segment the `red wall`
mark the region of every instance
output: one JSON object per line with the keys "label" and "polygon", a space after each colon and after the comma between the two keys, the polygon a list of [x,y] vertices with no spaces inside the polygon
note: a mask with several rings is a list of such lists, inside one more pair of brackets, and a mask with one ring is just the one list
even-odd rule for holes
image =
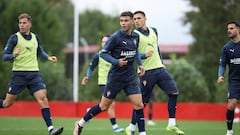
{"label": "red wall", "polygon": [[[214,103],[216,104],[208,103],[178,103],[177,110],[177,119],[182,120],[218,120],[222,121],[225,120],[226,103]],[[82,117],[85,113],[88,107],[90,107],[98,103],[96,102],[80,102],[76,103],[72,102],[57,102],[53,101],[49,103],[53,117]],[[35,102],[19,101],[14,103],[14,105],[9,108],[1,109],[0,110],[0,117],[9,116],[15,116],[24,117],[22,116],[31,117],[37,117],[41,116],[39,105]],[[126,102],[116,102],[116,117],[118,118],[122,118],[127,119],[131,117],[132,112],[132,106],[130,103]],[[167,107],[167,103],[154,103],[153,118],[156,119],[166,119],[168,118]],[[98,118],[107,118],[107,112],[103,112],[96,117]],[[147,114],[148,107],[145,108],[145,109],[145,117]]]}

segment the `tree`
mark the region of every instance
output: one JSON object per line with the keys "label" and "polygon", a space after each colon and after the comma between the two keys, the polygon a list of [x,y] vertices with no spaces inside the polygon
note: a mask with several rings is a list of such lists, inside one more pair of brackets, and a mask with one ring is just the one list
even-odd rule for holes
{"label": "tree", "polygon": [[79,25],[79,33],[80,37],[84,37],[88,42],[90,45],[92,44],[101,43],[99,42],[98,42],[102,35],[107,34],[111,34],[120,28],[119,23],[119,17],[117,16],[112,16],[105,14],[98,10],[86,10],[86,11],[80,14],[79,19],[80,24]]}
{"label": "tree", "polygon": [[191,24],[191,29],[190,33],[194,38],[195,40],[192,45],[190,49],[190,53],[188,56],[188,61],[194,64],[204,76],[211,93],[212,101],[216,101],[217,97],[216,92],[216,83],[219,58],[221,53],[221,49],[228,39],[227,37],[226,30],[227,22],[235,20],[239,20],[240,11],[238,10],[240,6],[240,1],[236,0],[220,0],[222,1],[216,0],[188,0],[193,7],[193,11],[186,12],[184,23],[187,24],[187,23]]}

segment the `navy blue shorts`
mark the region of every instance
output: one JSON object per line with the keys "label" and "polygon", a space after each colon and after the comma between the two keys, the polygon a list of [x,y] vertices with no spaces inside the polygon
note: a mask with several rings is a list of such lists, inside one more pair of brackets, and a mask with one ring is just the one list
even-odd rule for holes
{"label": "navy blue shorts", "polygon": [[240,80],[231,80],[229,81],[228,92],[228,97],[226,98],[230,99],[233,99],[234,98],[238,100],[240,99]]}
{"label": "navy blue shorts", "polygon": [[33,93],[41,89],[46,89],[46,85],[45,85],[39,72],[38,71],[34,72],[28,71],[25,72],[21,71],[13,71],[11,77],[10,81],[8,85],[8,93],[14,95],[16,95],[20,93],[24,88],[28,88],[30,94],[33,95]]}
{"label": "navy blue shorts", "polygon": [[104,91],[103,96],[109,99],[115,99],[115,98],[120,91],[123,90],[124,90],[124,91],[126,95],[126,96],[136,94],[141,94],[140,88],[138,82],[137,84],[137,80],[133,80],[129,82],[116,81],[112,80],[108,80],[107,84]]}
{"label": "navy blue shorts", "polygon": [[146,71],[144,76],[140,76],[140,82],[141,90],[143,98],[143,103],[148,103],[152,94],[153,89],[155,85],[157,85],[168,95],[173,93],[177,93],[178,91],[178,89],[175,82],[170,74],[163,68],[157,68],[159,69],[155,69]]}
{"label": "navy blue shorts", "polygon": [[99,85],[102,95],[104,92],[104,90],[106,85]]}

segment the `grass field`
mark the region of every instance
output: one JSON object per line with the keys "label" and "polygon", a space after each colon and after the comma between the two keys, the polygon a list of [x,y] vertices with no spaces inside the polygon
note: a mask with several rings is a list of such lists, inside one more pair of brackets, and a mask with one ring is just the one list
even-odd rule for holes
{"label": "grass field", "polygon": [[[26,117],[28,118],[10,117],[0,117],[0,135],[48,135],[48,133],[44,121],[40,118],[32,118]],[[177,121],[180,128],[185,131],[185,135],[226,135],[226,129],[225,122],[207,121]],[[81,135],[117,135],[115,134],[121,135],[125,135],[125,132],[119,133],[114,133],[111,128],[110,122],[106,119],[93,119],[86,125]],[[57,128],[60,125],[64,126],[64,131],[61,135],[72,135],[73,127],[74,127],[74,123],[78,118],[54,118],[53,122]],[[146,126],[147,135],[175,135],[164,131],[167,124],[167,121],[156,121],[156,126]],[[117,121],[120,126],[125,128],[129,124],[129,120],[122,119]],[[234,123],[234,129],[235,135],[240,134],[240,128],[239,123]]]}

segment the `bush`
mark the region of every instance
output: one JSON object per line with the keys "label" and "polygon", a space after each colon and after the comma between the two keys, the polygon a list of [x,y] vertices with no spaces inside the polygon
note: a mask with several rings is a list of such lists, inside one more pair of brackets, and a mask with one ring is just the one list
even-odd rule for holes
{"label": "bush", "polygon": [[176,59],[174,55],[171,57],[172,64],[168,65],[167,68],[170,74],[171,73],[176,82],[180,92],[180,94],[178,98],[179,101],[184,102],[208,102],[210,99],[210,93],[204,78],[202,74],[192,65],[188,63],[185,59],[181,59],[177,60]]}

